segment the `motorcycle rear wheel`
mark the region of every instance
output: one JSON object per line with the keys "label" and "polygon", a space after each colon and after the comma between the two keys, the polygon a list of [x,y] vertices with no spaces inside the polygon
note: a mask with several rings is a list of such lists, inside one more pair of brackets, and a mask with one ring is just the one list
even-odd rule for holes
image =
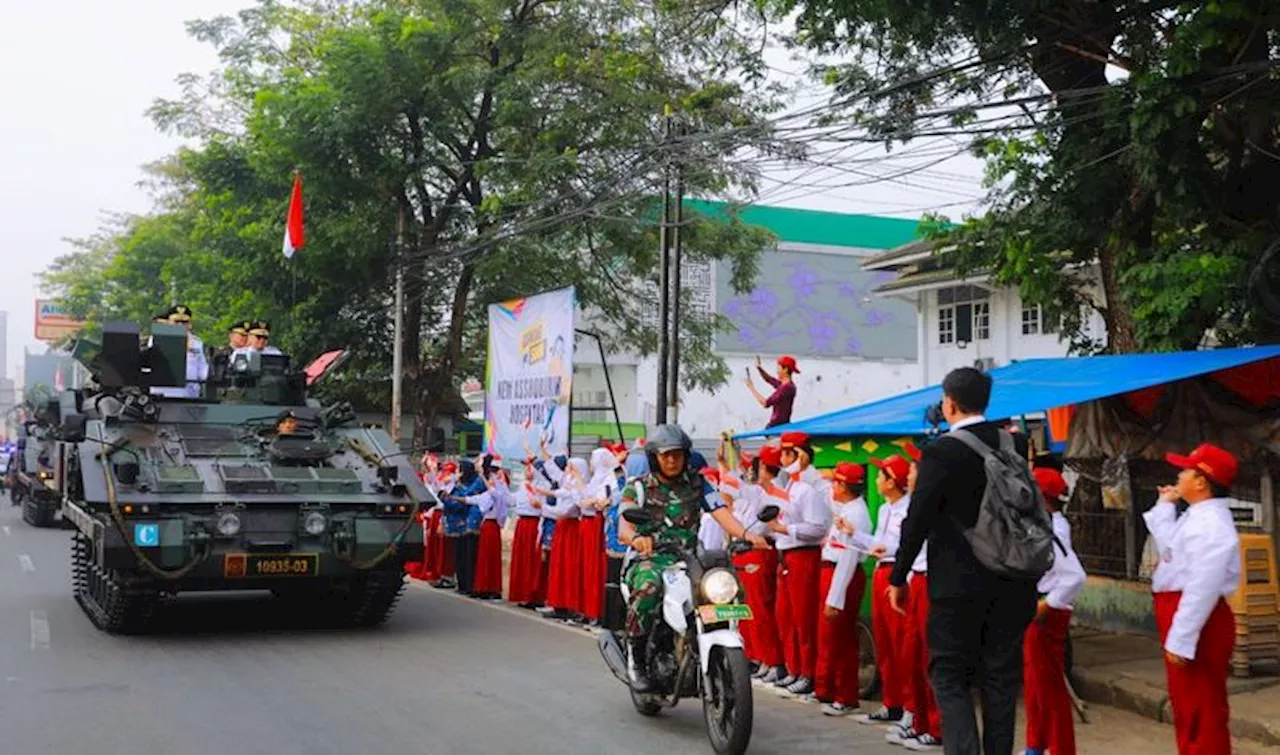
{"label": "motorcycle rear wheel", "polygon": [[638,693],[631,689],[630,694],[633,705],[639,714],[646,717],[656,717],[661,710],[662,706],[653,700],[651,695],[646,693]]}
{"label": "motorcycle rear wheel", "polygon": [[741,648],[714,647],[711,651],[702,694],[705,721],[710,742],[717,755],[740,755],[746,751],[752,734],[754,710],[749,664]]}

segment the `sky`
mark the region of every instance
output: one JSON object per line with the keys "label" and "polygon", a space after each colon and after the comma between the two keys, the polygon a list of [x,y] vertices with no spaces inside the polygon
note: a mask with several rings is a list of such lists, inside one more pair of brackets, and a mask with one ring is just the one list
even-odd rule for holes
{"label": "sky", "polygon": [[[9,376],[20,380],[24,348],[41,354],[45,347],[34,339],[34,300],[39,296],[36,274],[69,249],[62,239],[90,236],[109,212],[147,212],[152,202],[140,186],[141,166],[174,151],[180,141],[157,131],[144,114],[154,98],[177,95],[176,77],[183,72],[207,72],[217,65],[213,50],[186,36],[184,21],[234,13],[252,3],[243,0],[0,0],[0,217],[0,308],[9,312],[7,342]],[[846,167],[775,171],[762,186],[761,203],[843,212],[916,217],[934,207],[955,217],[976,206],[980,167],[973,158],[959,157],[932,164],[948,153],[946,144],[920,144],[919,157],[868,163],[884,149],[859,143],[825,155],[823,160]],[[802,81],[802,66],[783,51],[771,50],[768,62],[782,82]],[[810,86],[795,107],[817,104],[826,95]]]}

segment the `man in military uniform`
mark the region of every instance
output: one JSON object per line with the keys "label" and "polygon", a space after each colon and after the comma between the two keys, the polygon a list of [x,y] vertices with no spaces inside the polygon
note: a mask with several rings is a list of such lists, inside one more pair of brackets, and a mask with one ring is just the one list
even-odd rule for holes
{"label": "man in military uniform", "polygon": [[208,380],[210,369],[206,357],[202,340],[192,332],[192,312],[185,304],[173,305],[162,321],[158,315],[154,322],[166,322],[182,325],[187,333],[186,356],[186,386],[182,388],[174,387],[153,387],[152,393],[172,397],[198,398],[201,394],[204,382]]}
{"label": "man in military uniform", "polygon": [[282,355],[281,350],[269,344],[270,330],[269,322],[263,321],[258,321],[252,324],[248,332],[249,338],[249,346],[265,355]]}
{"label": "man in military uniform", "polygon": [[230,352],[246,347],[248,343],[249,330],[253,327],[253,322],[246,320],[235,323],[229,330],[228,343],[228,348]]}
{"label": "man in military uniform", "polygon": [[657,530],[641,535],[636,534],[633,526],[624,520],[620,523],[621,537],[636,555],[624,577],[630,591],[625,627],[630,652],[629,665],[632,687],[637,692],[647,691],[651,685],[644,673],[643,655],[646,638],[661,605],[663,571],[677,562],[677,557],[669,553],[654,552],[658,541],[676,541],[691,551],[696,548],[701,513],[706,512],[733,538],[746,538],[758,548],[770,547],[762,537],[748,534],[704,478],[692,472],[689,465],[692,442],[680,427],[668,424],[657,427],[646,443],[650,472],[623,490],[621,509],[644,506],[656,514]]}

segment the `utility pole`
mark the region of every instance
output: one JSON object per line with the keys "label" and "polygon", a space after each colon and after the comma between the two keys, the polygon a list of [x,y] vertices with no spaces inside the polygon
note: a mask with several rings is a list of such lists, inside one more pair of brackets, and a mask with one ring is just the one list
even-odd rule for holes
{"label": "utility pole", "polygon": [[397,202],[397,226],[395,250],[394,331],[392,377],[391,415],[389,424],[392,441],[399,444],[402,407],[403,336],[404,302],[404,208],[402,203]]}
{"label": "utility pole", "polygon": [[[671,208],[671,175],[669,163],[664,159],[663,176],[663,204],[660,225],[660,249],[658,335],[658,370],[656,400],[656,425],[667,424],[669,386],[670,340],[670,239],[668,230]],[[664,115],[664,150],[670,148],[673,122],[671,106],[667,105]]]}
{"label": "utility pole", "polygon": [[[682,271],[682,255],[681,230],[683,219],[683,209],[684,189],[682,161],[677,156],[675,167],[675,194],[674,221],[671,228],[673,255],[671,289],[671,318],[669,388],[670,422],[679,423],[679,365],[680,359],[679,326],[681,309]],[[676,125],[677,136],[683,136],[684,132],[682,125]]]}

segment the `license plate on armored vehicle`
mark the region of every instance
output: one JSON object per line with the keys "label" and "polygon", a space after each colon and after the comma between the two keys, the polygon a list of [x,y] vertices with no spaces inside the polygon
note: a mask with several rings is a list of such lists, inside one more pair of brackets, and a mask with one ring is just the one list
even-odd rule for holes
{"label": "license plate on armored vehicle", "polygon": [[294,577],[304,577],[318,575],[318,554],[311,553],[271,554],[252,554],[234,553],[224,555],[224,577],[229,578]]}
{"label": "license plate on armored vehicle", "polygon": [[749,620],[753,618],[750,606],[743,604],[715,605],[707,605],[699,606],[699,615],[704,624],[724,622],[730,620]]}

